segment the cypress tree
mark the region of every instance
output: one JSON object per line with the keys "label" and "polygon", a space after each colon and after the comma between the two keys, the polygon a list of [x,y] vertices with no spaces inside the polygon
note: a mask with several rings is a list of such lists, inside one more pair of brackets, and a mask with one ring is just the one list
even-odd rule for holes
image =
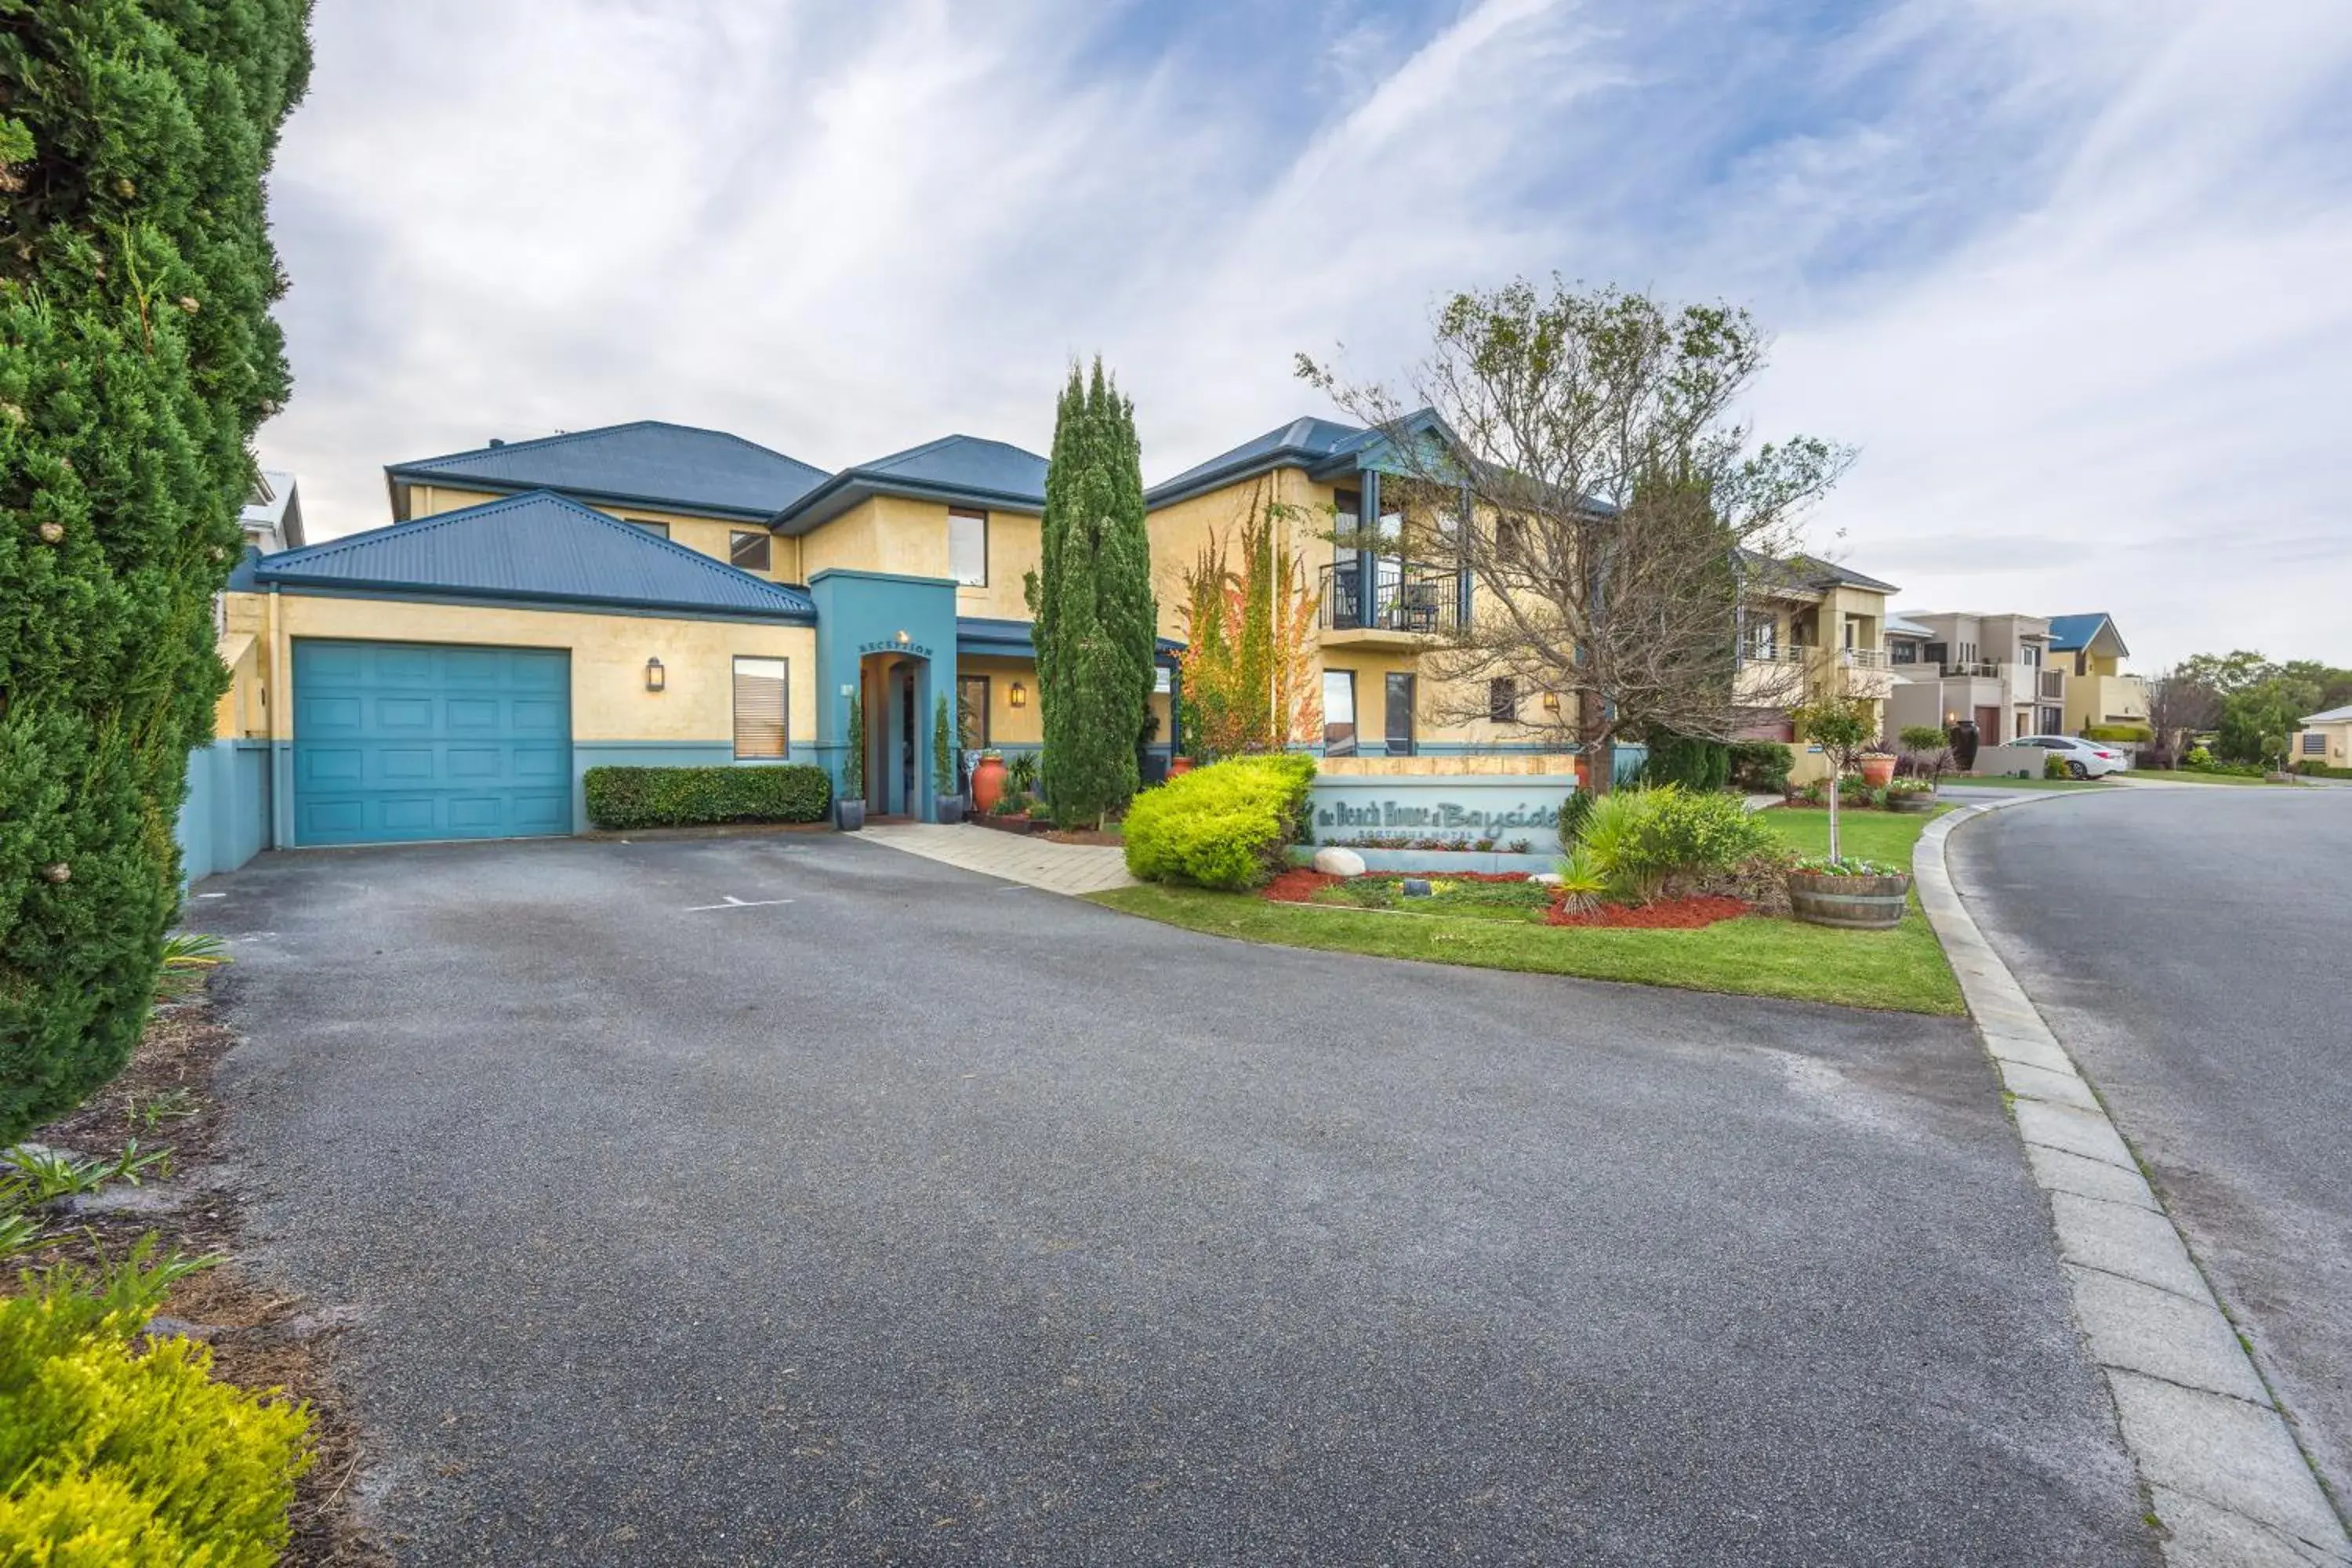
{"label": "cypress tree", "polygon": [[267,313],[284,285],[266,229],[263,180],[282,122],[308,82],[308,0],[0,0],[0,1143],[73,1105],[117,1072],[136,1044],[180,888],[174,832],[191,746],[210,741],[213,705],[227,678],[214,652],[210,608],[240,542],[236,516],[254,479],[251,434],[289,394],[281,333]]}
{"label": "cypress tree", "polygon": [[1124,806],[1139,787],[1135,742],[1143,730],[1153,679],[1156,626],[1138,441],[1131,406],[1097,359],[1089,378],[1075,363],[1059,400],[1041,526],[1041,566],[1027,581],[1045,738],[1046,791],[1057,819],[1066,824],[1093,820]]}

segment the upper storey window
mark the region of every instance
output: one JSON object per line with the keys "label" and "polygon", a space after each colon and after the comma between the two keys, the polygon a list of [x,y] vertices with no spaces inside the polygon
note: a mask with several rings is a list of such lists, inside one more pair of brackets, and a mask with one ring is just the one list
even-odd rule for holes
{"label": "upper storey window", "polygon": [[987,513],[951,508],[949,513],[949,533],[950,574],[961,586],[980,587],[987,586]]}

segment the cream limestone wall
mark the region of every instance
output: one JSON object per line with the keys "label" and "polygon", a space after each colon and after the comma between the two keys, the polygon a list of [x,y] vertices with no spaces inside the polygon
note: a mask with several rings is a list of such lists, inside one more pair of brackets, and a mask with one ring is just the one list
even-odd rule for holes
{"label": "cream limestone wall", "polygon": [[1307,571],[1310,586],[1332,558],[1333,546],[1321,535],[1330,530],[1334,487],[1311,483],[1302,469],[1286,468],[1149,512],[1147,519],[1160,636],[1181,638],[1185,576],[1213,536],[1223,536],[1230,551],[1242,522],[1269,499],[1305,513],[1293,519],[1291,545]]}
{"label": "cream limestone wall", "polygon": [[[571,651],[573,741],[730,742],[732,736],[732,659],[736,655],[788,658],[789,742],[796,754],[815,742],[814,628],[806,626],[649,617],[297,595],[235,594],[226,596],[231,631],[250,627],[258,633],[251,657],[240,664],[224,711],[268,714],[268,733],[279,742],[293,739],[293,707],[283,695],[293,638],[303,637],[565,648]],[[665,667],[666,689],[658,694],[646,690],[646,661],[657,656]]]}
{"label": "cream limestone wall", "polygon": [[[956,673],[961,677],[985,677],[990,681],[988,742],[989,746],[1035,746],[1042,743],[1042,721],[1035,670],[1028,660],[1010,658],[959,656]],[[1024,686],[1026,695],[1025,706],[1016,709],[1011,705],[1011,688],[1016,680]]]}
{"label": "cream limestone wall", "polygon": [[[656,521],[667,525],[671,542],[731,564],[732,532],[760,531],[760,524],[695,516],[655,508],[585,502],[608,515],[628,521]],[[507,498],[499,494],[415,483],[410,488],[411,518],[415,520]],[[793,583],[805,581],[800,571],[800,539],[776,534],[772,541],[770,570],[751,574],[772,581]]]}
{"label": "cream limestone wall", "polygon": [[[800,539],[800,560],[809,575],[829,568],[885,572],[927,577],[950,576],[949,504],[879,496],[858,505]],[[1028,621],[1024,577],[1040,565],[1042,521],[1033,514],[987,510],[987,581],[985,585],[958,588],[957,607],[959,615]]]}

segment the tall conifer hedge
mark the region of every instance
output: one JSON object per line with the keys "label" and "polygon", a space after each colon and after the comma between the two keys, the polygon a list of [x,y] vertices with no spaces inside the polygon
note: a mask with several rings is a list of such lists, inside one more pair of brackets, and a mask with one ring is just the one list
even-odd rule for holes
{"label": "tall conifer hedge", "polygon": [[1136,754],[1153,685],[1157,630],[1138,440],[1132,408],[1097,360],[1088,378],[1074,364],[1058,405],[1041,528],[1041,567],[1028,579],[1045,740],[1045,788],[1056,819],[1066,825],[1093,821],[1125,805],[1139,787]]}
{"label": "tall conifer hedge", "polygon": [[289,392],[281,334],[267,312],[285,286],[266,230],[263,181],[282,122],[308,82],[308,0],[0,0],[0,1143],[74,1104],[118,1071],[136,1043],[180,885],[174,830],[190,746],[206,742],[225,674],[215,654],[210,606],[240,542],[236,516],[254,478],[248,441]]}

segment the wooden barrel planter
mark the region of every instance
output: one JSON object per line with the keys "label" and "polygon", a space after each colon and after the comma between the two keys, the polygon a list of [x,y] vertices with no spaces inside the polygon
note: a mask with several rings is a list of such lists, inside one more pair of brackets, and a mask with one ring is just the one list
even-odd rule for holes
{"label": "wooden barrel planter", "polygon": [[1899,813],[1926,814],[1933,811],[1937,804],[1937,795],[1932,792],[1890,793],[1887,802],[1887,809]]}
{"label": "wooden barrel planter", "polygon": [[1792,915],[1801,921],[1843,929],[1885,930],[1898,926],[1905,913],[1912,879],[1906,874],[1842,876],[1794,870],[1787,879]]}

